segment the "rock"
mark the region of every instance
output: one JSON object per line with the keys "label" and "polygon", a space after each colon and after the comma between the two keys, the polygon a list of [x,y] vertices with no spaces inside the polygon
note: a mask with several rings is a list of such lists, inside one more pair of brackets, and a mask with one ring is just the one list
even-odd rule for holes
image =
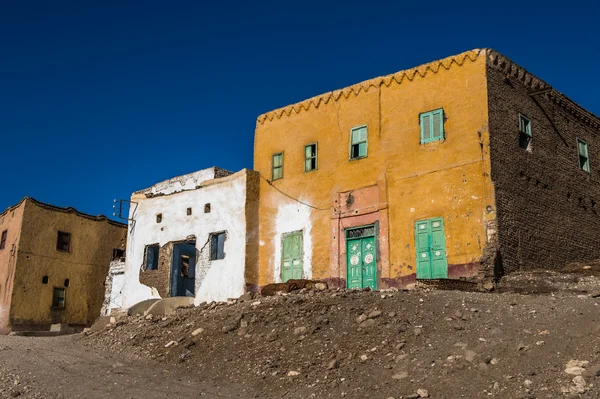
{"label": "rock", "polygon": [[204,333],[204,329],[202,328],[198,328],[191,333],[192,336],[196,336],[202,333],[203,331]]}
{"label": "rock", "polygon": [[405,397],[408,399],[418,399],[419,397],[420,396],[416,393],[412,394],[409,395]]}
{"label": "rock", "polygon": [[359,325],[359,327],[364,328],[366,328],[374,326],[376,324],[376,320],[372,319],[368,319],[364,321]]}
{"label": "rock", "polygon": [[564,372],[571,375],[576,375],[578,376],[584,373],[586,366],[590,363],[587,361],[583,361],[570,359],[566,364]]}
{"label": "rock", "polygon": [[252,301],[255,297],[255,293],[250,291],[245,293],[238,298],[240,301],[244,301],[247,302]]}
{"label": "rock", "polygon": [[164,345],[165,348],[169,348],[169,347],[178,345],[177,341],[171,341]]}
{"label": "rock", "polygon": [[420,328],[415,328],[413,332],[415,336],[419,336],[422,332],[422,329]]}
{"label": "rock", "polygon": [[587,265],[582,268],[585,270],[590,270],[591,268],[591,266]]}
{"label": "rock", "polygon": [[525,343],[519,343],[517,346],[517,351],[527,351],[531,348],[529,346],[524,344]]}
{"label": "rock", "polygon": [[466,350],[465,355],[465,359],[470,362],[472,362],[474,361],[476,356],[477,356],[477,353],[471,350]]}
{"label": "rock", "polygon": [[398,343],[395,347],[394,346],[395,350],[401,350],[406,344],[406,342],[402,342]]}
{"label": "rock", "polygon": [[575,376],[572,381],[572,385],[568,388],[571,393],[579,394],[583,394],[587,391],[586,386],[587,385],[585,380],[584,377],[580,376]]}
{"label": "rock", "polygon": [[261,303],[261,301],[254,301],[256,302],[252,302],[251,306],[255,307],[260,305]]}
{"label": "rock", "polygon": [[364,354],[360,356],[360,360],[362,361],[366,361],[368,358],[369,357],[365,354]]}
{"label": "rock", "polygon": [[379,310],[375,310],[371,312],[370,312],[368,316],[366,316],[370,319],[373,319],[378,317],[383,313]]}
{"label": "rock", "polygon": [[368,316],[363,313],[363,314],[360,315],[356,320],[358,324],[362,324],[361,323],[368,319]]}
{"label": "rock", "polygon": [[495,287],[494,286],[493,282],[489,281],[484,284],[484,289],[491,292],[492,291],[493,291]]}
{"label": "rock", "polygon": [[194,297],[171,297],[167,298],[161,299],[155,302],[147,309],[145,313],[146,315],[161,316],[166,316],[175,313],[177,309],[186,307],[193,306],[194,301]]}
{"label": "rock", "polygon": [[527,379],[524,381],[524,385],[527,387],[531,387],[529,386],[533,385],[533,381]]}
{"label": "rock", "polygon": [[339,361],[337,359],[333,359],[335,360],[330,361],[328,365],[328,369],[331,370],[339,368]]}
{"label": "rock", "polygon": [[296,335],[302,335],[306,333],[307,332],[307,328],[303,326],[295,328],[293,334]]}
{"label": "rock", "polygon": [[315,288],[318,291],[323,291],[327,289],[328,288],[326,283],[321,282],[315,283],[314,289]]}
{"label": "rock", "polygon": [[289,371],[287,375],[287,376],[294,377],[292,376],[297,376],[301,373],[297,371],[292,371],[294,370],[290,371]]}
{"label": "rock", "polygon": [[393,375],[391,379],[400,380],[408,378],[408,373],[405,371],[401,372]]}
{"label": "rock", "polygon": [[388,315],[388,317],[393,318],[397,315],[396,314],[395,312],[390,312]]}
{"label": "rock", "polygon": [[425,398],[429,397],[429,394],[427,390],[421,388],[417,390],[418,397],[421,398]]}
{"label": "rock", "polygon": [[266,339],[267,342],[272,342],[276,340],[277,340],[278,336],[279,335],[275,332],[271,332],[267,334],[265,339]]}
{"label": "rock", "polygon": [[490,360],[490,364],[493,365],[499,364],[497,363],[499,362],[498,359],[494,358],[493,358]]}

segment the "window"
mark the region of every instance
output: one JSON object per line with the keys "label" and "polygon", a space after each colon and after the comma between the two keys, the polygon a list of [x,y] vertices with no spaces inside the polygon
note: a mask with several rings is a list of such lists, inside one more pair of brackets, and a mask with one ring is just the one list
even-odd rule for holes
{"label": "window", "polygon": [[43,276],[42,280],[42,284],[48,284],[49,279],[48,276]]}
{"label": "window", "polygon": [[70,281],[68,278],[64,280],[64,287],[69,287]]}
{"label": "window", "polygon": [[192,208],[190,207],[188,207],[186,212],[188,216],[192,215]]}
{"label": "window", "polygon": [[520,148],[531,151],[532,133],[531,122],[528,118],[523,115],[519,115],[519,144]]}
{"label": "window", "polygon": [[115,248],[113,249],[112,258],[114,260],[121,259],[125,257],[125,249]]}
{"label": "window", "polygon": [[210,213],[211,211],[211,205],[210,203],[206,203],[204,206],[204,213]]}
{"label": "window", "polygon": [[159,245],[157,244],[153,244],[155,245],[150,245],[146,247],[146,260],[145,264],[146,266],[146,270],[157,270],[158,268],[159,252]]}
{"label": "window", "polygon": [[69,252],[70,250],[70,233],[58,231],[57,241],[57,245],[56,248],[58,251]]}
{"label": "window", "polygon": [[309,172],[317,169],[317,145],[315,142],[314,144],[310,144],[305,146],[305,172]]}
{"label": "window", "polygon": [[1,235],[0,242],[0,250],[4,249],[6,245],[7,235],[7,230],[4,230]]}
{"label": "window", "polygon": [[162,213],[158,214],[156,216],[156,223],[161,223],[162,221]]}
{"label": "window", "polygon": [[53,291],[53,295],[52,308],[55,309],[64,309],[65,307],[65,289],[63,288],[57,288],[55,287]]}
{"label": "window", "polygon": [[350,159],[357,159],[367,157],[367,125],[364,126],[356,127],[351,130],[351,138],[350,155]]}
{"label": "window", "polygon": [[577,138],[578,148],[579,164],[579,168],[589,173],[590,173],[590,163],[588,151],[588,143],[583,140]]}
{"label": "window", "polygon": [[211,233],[211,255],[210,259],[215,260],[224,259],[225,255],[224,250],[224,244],[226,237],[226,232],[221,232],[219,233]]}
{"label": "window", "polygon": [[277,180],[283,178],[283,153],[278,153],[273,155],[272,162],[272,180]]}
{"label": "window", "polygon": [[444,116],[443,109],[439,109],[431,111],[420,114],[421,144],[440,140],[444,139]]}

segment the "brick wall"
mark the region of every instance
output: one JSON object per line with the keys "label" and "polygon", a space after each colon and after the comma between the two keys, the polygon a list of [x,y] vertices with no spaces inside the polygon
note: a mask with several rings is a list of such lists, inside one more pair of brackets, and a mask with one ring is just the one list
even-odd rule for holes
{"label": "brick wall", "polygon": [[[537,267],[551,268],[560,266],[572,261],[584,261],[600,257],[600,132],[594,125],[594,121],[586,123],[551,99],[562,98],[554,94],[529,95],[548,86],[498,54],[491,53],[487,64],[491,168],[491,174],[495,189],[500,246],[504,272]],[[532,124],[532,141],[531,152],[520,148],[518,143],[519,113],[528,117]],[[591,174],[581,170],[578,164],[577,138],[581,138],[588,142],[591,165]]]}

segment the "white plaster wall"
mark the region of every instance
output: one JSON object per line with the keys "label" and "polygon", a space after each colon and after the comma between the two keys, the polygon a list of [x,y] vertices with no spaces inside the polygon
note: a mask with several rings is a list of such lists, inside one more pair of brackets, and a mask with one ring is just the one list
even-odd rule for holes
{"label": "white plaster wall", "polygon": [[149,193],[156,194],[162,194],[166,195],[185,190],[193,190],[202,182],[214,179],[215,175],[215,168],[209,168],[198,171],[166,180],[158,183],[147,189],[137,192],[145,194]]}
{"label": "white plaster wall", "polygon": [[312,279],[312,240],[311,231],[312,227],[311,218],[311,208],[299,203],[289,203],[279,205],[277,215],[275,221],[275,234],[273,238],[273,244],[275,249],[274,264],[274,279],[276,283],[281,283],[282,237],[286,233],[303,230],[303,278],[308,279]]}
{"label": "white plaster wall", "polygon": [[[244,170],[233,175],[216,180],[200,188],[168,195],[147,198],[142,194],[135,194],[132,199],[138,206],[132,205],[129,216],[135,220],[129,224],[123,303],[123,307],[129,307],[143,300],[159,296],[157,292],[139,282],[140,268],[143,262],[145,246],[156,243],[162,246],[168,242],[184,240],[191,236],[196,236],[196,249],[206,251],[210,247],[209,238],[211,232],[227,231],[227,238],[225,242],[225,259],[211,262],[200,254],[197,260],[196,271],[196,304],[205,301],[221,301],[242,295],[245,291],[245,262],[246,240],[245,202],[246,194],[246,171]],[[204,213],[204,206],[207,202],[211,204],[211,213]],[[156,223],[156,216],[162,212],[162,223]],[[187,215],[187,207],[192,207],[192,215]],[[206,270],[203,280],[199,281],[202,275],[201,268]],[[164,192],[169,192],[171,188],[164,188]]]}

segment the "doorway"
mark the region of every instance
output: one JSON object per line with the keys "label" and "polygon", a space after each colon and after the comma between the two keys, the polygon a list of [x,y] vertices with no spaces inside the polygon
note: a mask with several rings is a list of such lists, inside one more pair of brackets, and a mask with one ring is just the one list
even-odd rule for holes
{"label": "doorway", "polygon": [[446,253],[445,236],[443,218],[434,218],[430,219],[417,221],[415,224],[415,241],[417,260],[417,269],[416,273],[417,279],[433,279],[448,278],[448,270]]}
{"label": "doorway", "polygon": [[346,230],[347,275],[347,288],[358,288],[363,289],[368,287],[372,289],[377,289],[377,259],[375,225]]}
{"label": "doorway", "polygon": [[285,283],[287,281],[291,279],[302,279],[303,273],[303,235],[302,231],[297,231],[283,235],[282,240],[282,258],[281,277],[281,281]]}
{"label": "doorway", "polygon": [[173,253],[171,275],[170,296],[195,296],[195,279],[196,257],[196,242],[194,241],[175,243],[173,247]]}

